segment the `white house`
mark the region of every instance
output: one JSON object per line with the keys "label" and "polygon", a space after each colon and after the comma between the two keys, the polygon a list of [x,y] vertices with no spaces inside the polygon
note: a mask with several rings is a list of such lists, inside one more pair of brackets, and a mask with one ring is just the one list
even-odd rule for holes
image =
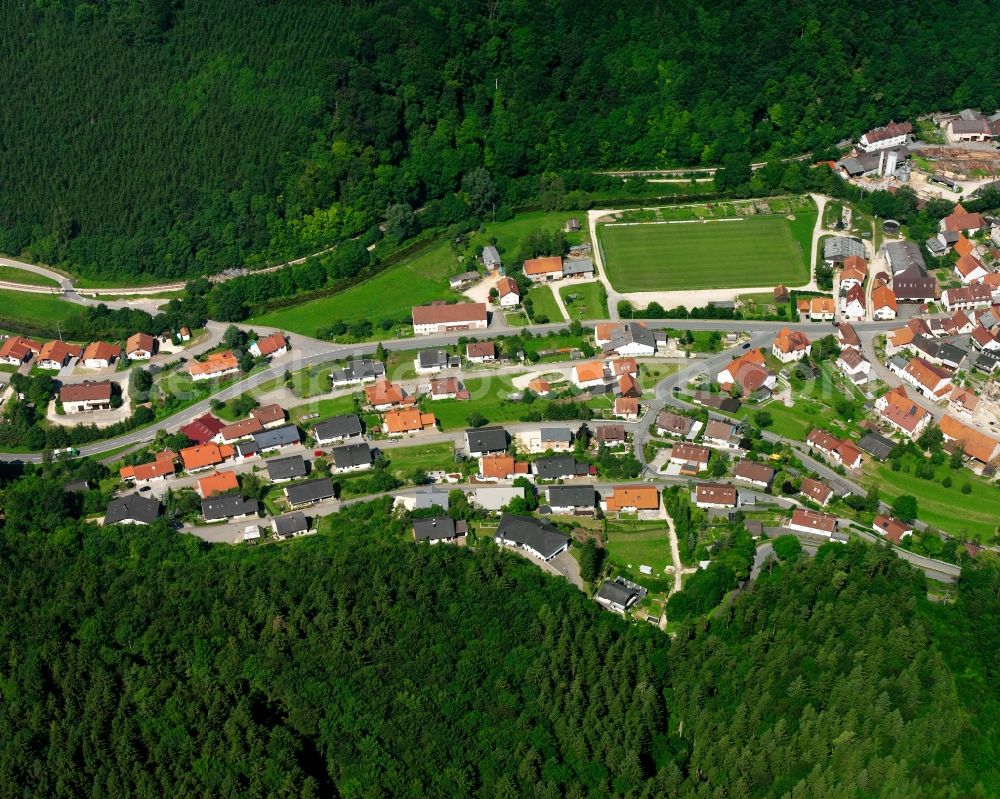
{"label": "white house", "polygon": [[573,366],[571,373],[571,379],[574,385],[580,389],[585,389],[604,385],[609,379],[605,373],[604,363],[600,361],[590,361]]}
{"label": "white house", "polygon": [[872,153],[880,150],[893,148],[907,143],[912,132],[912,124],[908,122],[900,123],[890,122],[888,125],[868,131],[859,139],[858,148],[866,153]]}
{"label": "white house", "polygon": [[505,277],[497,282],[498,302],[501,308],[515,308],[521,303],[521,295],[520,290],[516,282],[511,277]]}
{"label": "white house", "polygon": [[797,508],[793,513],[789,528],[794,530],[824,537],[831,538],[838,528],[838,519],[834,516],[804,508]]}
{"label": "white house", "polygon": [[867,381],[871,372],[872,364],[856,349],[851,348],[842,350],[836,362],[836,366],[850,379],[855,383],[862,383]]}
{"label": "white house", "polygon": [[803,333],[784,327],[776,336],[772,348],[772,354],[784,363],[802,360],[811,352],[811,344],[807,336]]}
{"label": "white house", "polygon": [[456,331],[486,329],[489,320],[485,303],[468,303],[448,304],[440,302],[425,306],[415,306],[412,310],[412,318],[415,335],[432,335]]}

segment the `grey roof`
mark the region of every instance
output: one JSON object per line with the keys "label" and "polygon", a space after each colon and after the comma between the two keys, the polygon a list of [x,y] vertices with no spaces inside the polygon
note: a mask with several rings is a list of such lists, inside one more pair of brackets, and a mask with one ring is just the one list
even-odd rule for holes
{"label": "grey roof", "polygon": [[564,276],[568,276],[584,274],[592,274],[594,271],[593,260],[586,258],[564,261],[563,266],[563,272]]}
{"label": "grey roof", "polygon": [[542,442],[551,441],[567,443],[571,443],[573,439],[573,434],[571,430],[567,428],[547,427],[540,428],[540,437]]}
{"label": "grey roof", "polygon": [[524,498],[524,486],[479,486],[473,494],[473,503],[486,510],[498,510],[509,503],[513,498]]}
{"label": "grey roof", "polygon": [[626,322],[613,329],[612,338],[603,348],[604,352],[608,352],[633,342],[651,347],[655,350],[656,344],[656,338],[653,332],[643,325],[631,322]]}
{"label": "grey roof", "polygon": [[418,361],[421,368],[428,368],[436,366],[444,368],[448,366],[448,358],[447,353],[443,350],[421,350],[418,355]]}
{"label": "grey roof", "polygon": [[548,505],[555,507],[593,508],[597,501],[597,494],[593,486],[552,486],[547,489]]}
{"label": "grey roof", "polygon": [[576,472],[576,463],[574,457],[570,455],[558,455],[540,458],[534,462],[536,473],[540,479],[555,479],[575,476]]}
{"label": "grey roof", "polygon": [[493,452],[505,451],[508,444],[508,438],[506,430],[502,427],[486,427],[475,429],[469,429],[465,431],[467,448],[470,453]]}
{"label": "grey roof", "polygon": [[945,252],[946,246],[936,237],[926,239],[925,245],[932,254],[942,254]]}
{"label": "grey roof", "polygon": [[1000,356],[984,350],[979,353],[975,361],[975,367],[980,370],[990,373],[994,371],[1000,363]]}
{"label": "grey roof", "polygon": [[228,494],[203,499],[201,504],[203,517],[209,521],[227,519],[237,516],[258,514],[259,506],[257,499],[245,499],[238,494]]}
{"label": "grey roof", "polygon": [[450,503],[448,491],[433,489],[416,491],[414,509],[423,509],[432,507],[436,505],[446,510],[449,508]]}
{"label": "grey roof", "polygon": [[637,600],[641,595],[641,591],[616,580],[617,581],[605,581],[598,590],[596,597],[619,606],[627,608]]}
{"label": "grey roof", "polygon": [[299,532],[305,532],[308,528],[308,524],[304,515],[300,512],[293,512],[272,519],[272,524],[275,534],[279,536],[287,536]]}
{"label": "grey roof", "polygon": [[414,535],[416,541],[436,539],[453,539],[456,535],[456,522],[448,516],[439,516],[428,519],[415,519],[413,523]]}
{"label": "grey roof", "polygon": [[502,517],[495,537],[503,541],[529,547],[543,556],[546,560],[554,556],[557,552],[568,544],[569,538],[562,534],[552,525],[546,522],[532,518],[506,513]]}
{"label": "grey roof", "polygon": [[864,164],[856,157],[851,156],[842,159],[836,163],[851,176],[862,175],[871,168]]}
{"label": "grey roof", "polygon": [[479,279],[480,274],[476,271],[470,270],[451,277],[449,279],[450,285],[457,285]]}
{"label": "grey roof", "polygon": [[851,256],[857,256],[865,258],[867,254],[865,246],[861,240],[849,237],[841,236],[828,237],[824,241],[824,260],[842,260]]}
{"label": "grey roof", "polygon": [[361,422],[357,415],[343,415],[328,419],[316,425],[312,430],[317,440],[330,440],[357,436],[363,433]]}
{"label": "grey roof", "polygon": [[360,442],[335,448],[331,450],[331,455],[334,461],[335,465],[338,469],[351,468],[363,465],[370,465],[372,462],[372,452],[367,442]]}
{"label": "grey roof", "polygon": [[908,364],[908,361],[900,355],[896,355],[889,360],[888,365],[893,366],[900,370],[905,370]]}
{"label": "grey roof", "polygon": [[950,343],[944,342],[939,344],[937,351],[937,357],[945,364],[957,367],[965,357],[968,352]]}
{"label": "grey roof", "polygon": [[290,506],[296,506],[332,498],[336,495],[331,478],[322,478],[292,485],[284,490]]}
{"label": "grey roof", "polygon": [[305,461],[301,455],[294,455],[270,460],[266,462],[269,480],[284,480],[297,478],[306,476],[307,472]]}
{"label": "grey roof", "polygon": [[252,437],[262,452],[273,448],[295,444],[300,442],[302,437],[296,425],[286,425],[281,427],[256,433]]}
{"label": "grey roof", "polygon": [[901,275],[910,278],[927,277],[927,267],[919,247],[913,242],[904,240],[888,242],[883,245],[894,278]]}
{"label": "grey roof", "polygon": [[500,255],[496,247],[491,245],[487,245],[483,249],[482,257],[483,263],[488,265],[493,264],[500,264],[501,260]]}
{"label": "grey roof", "polygon": [[956,119],[951,122],[952,131],[957,134],[979,134],[992,135],[992,130],[988,122],[984,119]]}
{"label": "grey roof", "polygon": [[858,444],[861,449],[879,460],[885,460],[896,445],[894,441],[878,433],[869,432],[860,439]]}
{"label": "grey roof", "polygon": [[371,380],[385,376],[385,369],[383,363],[367,359],[361,359],[349,362],[345,368],[332,372],[331,376],[334,382],[345,382]]}
{"label": "grey roof", "polygon": [[247,457],[260,453],[260,447],[253,439],[239,442],[234,445],[236,452],[239,457]]}
{"label": "grey roof", "polygon": [[938,233],[938,242],[942,239],[946,245],[953,245],[957,243],[960,235],[960,231],[946,230]]}
{"label": "grey roof", "polygon": [[158,500],[145,497],[139,494],[131,494],[126,496],[113,499],[108,504],[104,520],[105,524],[127,523],[132,522],[147,524],[154,522],[160,515],[160,504]]}

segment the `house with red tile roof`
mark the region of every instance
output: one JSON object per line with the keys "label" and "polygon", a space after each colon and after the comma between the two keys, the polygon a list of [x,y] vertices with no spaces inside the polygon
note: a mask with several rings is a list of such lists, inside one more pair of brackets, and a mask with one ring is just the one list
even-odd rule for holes
{"label": "house with red tile roof", "polygon": [[490,482],[512,479],[521,476],[528,476],[530,472],[530,463],[517,461],[512,456],[505,454],[494,454],[480,457],[477,479]]}
{"label": "house with red tile roof", "polygon": [[401,387],[383,379],[370,386],[365,388],[366,402],[378,411],[388,410],[401,405],[411,405],[415,403],[415,398],[407,394]]}
{"label": "house with red tile roof", "polygon": [[232,471],[216,471],[211,474],[198,480],[197,487],[197,492],[203,499],[237,490],[239,489],[239,483],[236,473]]}
{"label": "house with red tile roof", "polygon": [[739,494],[737,489],[730,485],[714,483],[698,483],[695,488],[695,502],[696,506],[703,509],[714,508],[737,508],[739,500]]}
{"label": "house with red tile roof", "polygon": [[633,375],[625,373],[619,378],[618,385],[618,392],[621,397],[636,399],[641,398],[642,390],[637,380]]}
{"label": "house with red tile roof", "polygon": [[127,466],[120,469],[120,476],[122,480],[139,485],[144,485],[154,481],[161,481],[174,474],[177,469],[172,458],[159,458],[153,462],[132,466]]}
{"label": "house with red tile roof", "polygon": [[806,441],[809,446],[819,451],[832,460],[850,469],[857,469],[861,464],[861,452],[851,441],[835,437],[820,429],[813,429],[807,437]]}
{"label": "house with red tile roof", "polygon": [[276,331],[265,337],[258,339],[251,344],[249,348],[250,353],[256,358],[269,358],[280,357],[288,352],[288,342],[283,332]]}
{"label": "house with red tile roof", "polygon": [[562,258],[558,256],[551,257],[542,257],[525,260],[523,266],[523,270],[526,277],[533,282],[543,282],[563,279],[563,267]]}
{"label": "house with red tile roof", "polygon": [[910,359],[905,368],[899,371],[891,360],[889,366],[890,370],[895,372],[921,394],[929,399],[938,400],[950,393],[953,387],[951,379],[951,373],[930,363],[922,358],[916,357]]}
{"label": "house with red tile roof", "polygon": [[497,282],[498,302],[501,308],[515,308],[521,303],[521,293],[516,281],[509,277],[504,277]]}
{"label": "house with red tile roof", "polygon": [[895,319],[898,311],[898,305],[896,297],[891,288],[884,284],[873,287],[871,295],[872,307],[872,315],[875,320],[886,321]]}
{"label": "house with red tile roof", "polygon": [[205,444],[212,441],[221,430],[225,427],[225,423],[210,414],[205,414],[180,428],[180,432],[198,444]]}
{"label": "house with red tile roof", "polygon": [[653,511],[659,509],[659,489],[654,485],[637,485],[633,484],[615,486],[603,498],[601,504],[603,510],[610,512],[624,512]]}
{"label": "house with red tile roof", "polygon": [[225,444],[231,444],[235,442],[249,437],[263,429],[263,425],[254,416],[246,419],[224,426],[214,438],[216,443]]}
{"label": "house with red tile roof", "polygon": [[496,345],[491,341],[485,342],[471,342],[466,345],[466,359],[473,363],[483,363],[495,361],[497,356]]}
{"label": "house with red tile roof", "polygon": [[789,529],[830,538],[836,531],[838,527],[838,519],[834,516],[804,508],[798,508],[793,511]]}
{"label": "house with red tile roof", "polygon": [[836,313],[836,304],[832,297],[813,297],[809,299],[809,317],[811,321],[832,321]]}
{"label": "house with red tile roof", "polygon": [[800,488],[800,492],[806,497],[824,507],[829,502],[833,495],[833,490],[821,482],[810,478],[803,478]]}
{"label": "house with red tile roof", "polygon": [[776,336],[772,346],[772,354],[784,363],[788,363],[801,360],[809,355],[812,347],[809,338],[802,332],[793,330],[786,326],[780,330]]}
{"label": "house with red tile roof", "polygon": [[968,235],[973,235],[986,225],[984,218],[981,214],[967,212],[960,203],[955,206],[953,213],[941,219],[939,226],[941,232],[951,231],[956,232],[963,232]]}
{"label": "house with red tile roof", "polygon": [[180,451],[180,455],[184,469],[189,472],[194,472],[213,467],[222,463],[233,455],[233,448],[228,445],[217,445],[213,443],[207,443],[185,448]]}
{"label": "house with red tile roof", "polygon": [[913,525],[893,517],[884,515],[879,515],[875,517],[872,527],[874,531],[882,536],[893,544],[897,546],[901,544],[903,538],[912,535],[913,531]]}
{"label": "house with red tile roof", "polygon": [[0,362],[11,365],[19,366],[41,351],[42,344],[20,336],[13,336],[4,340],[0,347]]}
{"label": "house with red tile roof", "polygon": [[283,407],[277,404],[269,404],[253,408],[250,412],[251,417],[257,420],[263,428],[268,428],[282,425],[286,420],[286,413]]}
{"label": "house with red tile roof", "polygon": [[223,352],[210,354],[204,361],[193,361],[189,363],[188,371],[192,379],[196,381],[216,378],[239,372],[239,361],[231,350]]}
{"label": "house with red tile roof", "polygon": [[966,456],[985,464],[991,463],[1000,453],[1000,442],[961,422],[952,416],[946,414],[938,423],[945,440],[958,442]]}
{"label": "house with red tile roof", "polygon": [[453,331],[484,329],[488,326],[488,313],[485,303],[464,303],[450,304],[443,302],[437,302],[424,306],[416,306],[412,308],[412,319],[415,335],[428,335],[441,334]]}
{"label": "house with red tile roof", "polygon": [[989,272],[983,263],[972,254],[968,254],[960,256],[954,266],[953,270],[956,276],[965,284],[978,282],[982,280]]}
{"label": "house with red tile roof", "polygon": [[875,408],[880,413],[880,418],[898,432],[909,438],[916,438],[930,422],[931,418],[930,414],[910,398],[904,386],[899,385],[875,401]]}
{"label": "house with red tile roof", "polygon": [[83,367],[95,369],[108,367],[121,355],[121,349],[120,345],[99,341],[88,345],[84,351],[80,362]]}
{"label": "house with red tile roof", "polygon": [[72,358],[80,358],[83,349],[77,345],[71,345],[55,339],[44,344],[38,354],[37,363],[38,368],[58,370],[66,366]]}
{"label": "house with red tile roof", "polygon": [[576,387],[582,389],[590,388],[604,385],[607,379],[605,375],[605,367],[603,361],[588,361],[574,366],[571,371],[571,380]]}
{"label": "house with red tile roof", "polygon": [[962,413],[968,415],[972,415],[978,407],[980,402],[980,398],[970,390],[962,387],[955,387],[952,392],[949,398],[949,409],[957,413]]}
{"label": "house with red tile roof", "polygon": [[418,408],[410,408],[387,412],[383,417],[383,431],[388,435],[402,435],[436,428],[436,419],[433,414],[421,412]]}
{"label": "house with red tile roof", "polygon": [[718,373],[717,379],[723,391],[729,392],[735,385],[747,396],[761,390],[772,391],[778,379],[766,368],[763,350],[750,350],[732,361]]}
{"label": "house with red tile roof", "polygon": [[942,293],[941,302],[946,310],[986,308],[993,303],[993,290],[984,283],[974,283],[956,288],[945,289]]}
{"label": "house with red tile roof", "polygon": [[156,351],[156,340],[150,335],[141,332],[134,334],[127,339],[125,349],[126,356],[131,360],[148,360],[152,358]]}
{"label": "house with red tile roof", "polygon": [[613,416],[631,421],[637,420],[639,415],[639,402],[637,398],[627,397],[622,396],[615,399],[613,410]]}
{"label": "house with red tile roof", "polygon": [[108,381],[93,382],[87,381],[82,383],[62,385],[58,394],[64,413],[70,414],[103,410],[111,408],[112,392],[112,384]]}
{"label": "house with red tile roof", "polygon": [[859,321],[864,319],[866,315],[866,304],[864,288],[858,283],[853,283],[841,297],[840,303],[842,316],[846,319],[854,321]]}

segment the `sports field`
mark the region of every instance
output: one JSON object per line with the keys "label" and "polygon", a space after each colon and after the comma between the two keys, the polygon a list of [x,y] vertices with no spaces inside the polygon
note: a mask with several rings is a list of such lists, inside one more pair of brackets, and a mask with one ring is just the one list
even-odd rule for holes
{"label": "sports field", "polygon": [[733,221],[709,220],[630,224],[604,224],[598,228],[607,274],[614,288],[620,291],[643,291],[755,287],[772,286],[781,283],[791,286],[803,285],[809,281],[808,262],[812,231],[816,217],[815,212],[798,212],[793,221],[779,215],[738,218]]}

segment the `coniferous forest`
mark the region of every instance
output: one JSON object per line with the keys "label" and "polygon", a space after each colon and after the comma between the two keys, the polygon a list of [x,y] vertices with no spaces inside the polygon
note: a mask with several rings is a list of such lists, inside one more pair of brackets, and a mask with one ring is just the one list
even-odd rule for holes
{"label": "coniferous forest", "polygon": [[[815,152],[888,120],[970,105],[991,111],[1000,105],[1000,19],[984,4],[904,0],[887,13],[856,3],[667,0],[640,3],[600,0],[537,3],[506,0],[380,0],[362,3],[223,0],[2,0],[0,154],[0,249],[104,279],[181,278],[308,253],[376,229],[390,205],[420,209],[425,223],[473,218],[488,208],[524,206],[555,181],[572,188],[593,170],[608,167],[725,164],[727,157],[768,157]],[[976,31],[957,43],[953,31]]]}
{"label": "coniferous forest", "polygon": [[966,569],[956,603],[936,606],[926,600],[923,578],[886,550],[860,544],[825,546],[818,555],[769,569],[717,616],[685,624],[674,639],[645,624],[630,625],[527,561],[489,545],[420,547],[407,540],[408,523],[390,516],[389,502],[357,506],[337,515],[312,539],[256,548],[209,547],[191,536],[178,536],[162,521],[148,528],[100,528],[74,521],[73,501],[54,477],[28,476],[8,487],[0,550],[0,796],[183,797],[666,797],[960,797],[997,795],[997,624],[1000,571],[992,559]]}

